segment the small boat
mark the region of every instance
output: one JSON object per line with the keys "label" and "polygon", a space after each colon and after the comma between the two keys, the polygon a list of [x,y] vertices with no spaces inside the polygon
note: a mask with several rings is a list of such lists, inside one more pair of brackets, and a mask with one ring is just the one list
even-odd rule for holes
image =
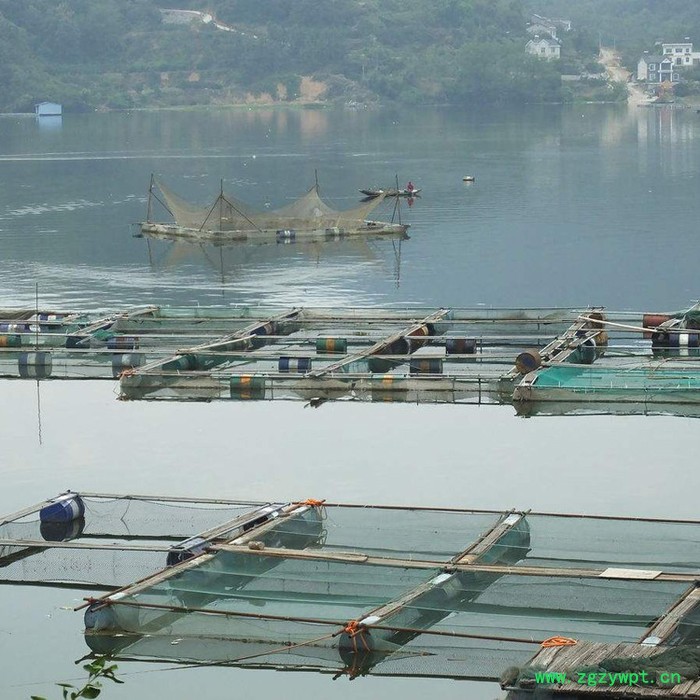
{"label": "small boat", "polygon": [[387,197],[411,197],[417,195],[421,192],[421,188],[415,188],[411,190],[405,189],[398,189],[394,188],[392,189],[361,189],[360,192],[367,197],[377,197],[383,194]]}
{"label": "small boat", "polygon": [[463,177],[463,181],[466,182],[475,182],[475,176],[470,175],[466,175]]}

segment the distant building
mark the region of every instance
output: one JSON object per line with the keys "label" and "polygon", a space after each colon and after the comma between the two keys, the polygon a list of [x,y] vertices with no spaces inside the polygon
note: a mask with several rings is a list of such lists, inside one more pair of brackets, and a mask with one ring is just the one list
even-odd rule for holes
{"label": "distant building", "polygon": [[35,105],[35,112],[36,116],[62,116],[62,105],[57,103],[47,102],[43,102]]}
{"label": "distant building", "polygon": [[665,82],[670,82],[674,83],[680,81],[680,75],[677,67],[672,57],[668,54],[662,55],[658,55],[644,54],[638,63],[637,70],[637,81],[646,82],[650,85],[658,85]]}
{"label": "distant building", "polygon": [[700,55],[693,54],[693,43],[686,41],[677,43],[662,43],[662,53],[665,58],[671,58],[675,67],[688,67],[692,66],[694,57],[700,59]]}
{"label": "distant building", "polygon": [[548,36],[555,39],[557,38],[556,33],[556,28],[554,25],[547,23],[548,24],[540,23],[534,23],[527,26],[526,30],[530,35],[535,36]]}
{"label": "distant building", "polygon": [[543,59],[550,60],[560,59],[561,55],[561,46],[557,39],[550,37],[543,37],[535,36],[532,40],[528,41],[525,48],[526,52]]}
{"label": "distant building", "polygon": [[555,36],[558,29],[567,32],[571,31],[572,25],[571,20],[547,18],[533,13],[530,17],[530,26],[539,25],[545,28],[548,34]]}

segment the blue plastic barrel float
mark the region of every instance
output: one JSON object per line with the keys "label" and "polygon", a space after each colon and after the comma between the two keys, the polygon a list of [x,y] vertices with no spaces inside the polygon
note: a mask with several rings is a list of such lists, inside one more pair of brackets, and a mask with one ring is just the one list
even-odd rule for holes
{"label": "blue plastic barrel float", "polygon": [[49,331],[58,330],[58,327],[62,325],[63,315],[57,314],[40,313],[37,318],[41,331],[47,332]]}
{"label": "blue plastic barrel float", "polygon": [[303,357],[296,358],[283,356],[279,358],[278,365],[278,371],[281,373],[305,373],[311,370],[312,363],[311,358]]}
{"label": "blue plastic barrel float", "polygon": [[267,336],[275,335],[277,330],[276,322],[268,322],[258,326],[252,330],[251,335],[257,336],[251,339],[251,344],[253,348],[260,348],[267,344]]}
{"label": "blue plastic barrel float", "polygon": [[8,333],[12,334],[19,333],[29,333],[31,330],[29,324],[25,323],[0,323],[0,333]]}
{"label": "blue plastic barrel float", "polygon": [[54,542],[69,541],[77,538],[81,536],[85,527],[85,521],[84,517],[80,517],[68,522],[40,522],[40,532],[43,539],[48,542]]}
{"label": "blue plastic barrel float", "polygon": [[126,370],[133,369],[144,364],[145,360],[145,356],[137,353],[127,353],[123,354],[116,354],[112,356],[112,377],[117,378]]}
{"label": "blue plastic barrel float", "polygon": [[316,339],[316,352],[320,354],[331,354],[338,353],[343,354],[347,352],[347,339],[331,337],[320,337]]}
{"label": "blue plastic barrel float", "polygon": [[296,238],[296,231],[293,229],[281,229],[276,231],[276,239],[278,243],[293,243]]}
{"label": "blue plastic barrel float", "polygon": [[22,343],[22,339],[20,335],[0,335],[0,348],[12,348],[21,347]]}
{"label": "blue plastic barrel float", "polygon": [[235,375],[230,378],[230,395],[231,399],[242,400],[256,400],[265,398],[265,377],[261,375]]}
{"label": "blue plastic barrel float", "polygon": [[683,354],[692,355],[696,355],[700,354],[700,334],[695,332],[672,332],[658,331],[653,333],[651,337],[652,343],[652,350],[655,354],[664,353],[671,355],[679,355]]}
{"label": "blue plastic barrel float", "polygon": [[132,351],[139,348],[139,341],[138,337],[130,336],[113,336],[107,340],[107,348],[112,350],[127,351]]}
{"label": "blue plastic barrel float", "polygon": [[18,365],[20,378],[35,378],[40,379],[50,377],[52,372],[52,358],[51,353],[45,352],[24,352],[19,355]]}
{"label": "blue plastic barrel float", "polygon": [[54,499],[40,510],[39,515],[40,522],[45,523],[62,523],[71,522],[79,518],[84,517],[85,511],[85,507],[83,499],[76,493],[66,493]]}

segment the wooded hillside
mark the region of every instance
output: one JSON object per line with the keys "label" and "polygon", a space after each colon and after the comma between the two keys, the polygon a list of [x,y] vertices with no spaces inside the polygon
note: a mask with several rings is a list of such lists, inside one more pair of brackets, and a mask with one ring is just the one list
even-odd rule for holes
{"label": "wooded hillside", "polygon": [[[173,5],[167,0],[0,0],[0,111],[31,111],[36,101],[59,101],[68,110],[243,102],[250,99],[297,100],[303,97],[302,78],[312,78],[326,88],[322,99],[365,102],[393,100],[404,103],[441,103],[466,104],[544,102],[572,98],[562,88],[560,72],[574,70],[595,59],[597,22],[604,6],[616,0],[540,0],[536,10],[573,17],[578,25],[564,43],[561,62],[544,62],[525,53],[527,19],[534,3],[524,0],[436,0],[414,4],[399,0],[206,0],[179,7],[211,13],[219,22],[178,22],[159,11]],[[651,13],[656,2],[640,0],[619,0],[620,5],[646,5]],[[590,16],[580,11],[581,6],[589,7]]]}

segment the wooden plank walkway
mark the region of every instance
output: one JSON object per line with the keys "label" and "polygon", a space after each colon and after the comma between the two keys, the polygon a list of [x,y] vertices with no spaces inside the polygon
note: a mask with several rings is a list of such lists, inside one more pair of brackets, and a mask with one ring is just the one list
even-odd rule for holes
{"label": "wooden plank walkway", "polygon": [[[531,660],[528,665],[541,669],[548,673],[567,673],[567,682],[563,684],[544,685],[526,682],[524,687],[505,686],[512,691],[508,696],[509,700],[524,698],[529,690],[536,691],[539,696],[543,691],[553,697],[568,695],[585,696],[591,694],[598,696],[613,698],[689,698],[700,697],[700,680],[691,680],[672,686],[664,687],[620,684],[591,686],[576,682],[575,669],[598,666],[603,660],[613,658],[646,659],[670,648],[631,643],[615,644],[591,642],[580,642],[572,646],[542,648]],[[638,671],[645,670],[642,662]]]}

